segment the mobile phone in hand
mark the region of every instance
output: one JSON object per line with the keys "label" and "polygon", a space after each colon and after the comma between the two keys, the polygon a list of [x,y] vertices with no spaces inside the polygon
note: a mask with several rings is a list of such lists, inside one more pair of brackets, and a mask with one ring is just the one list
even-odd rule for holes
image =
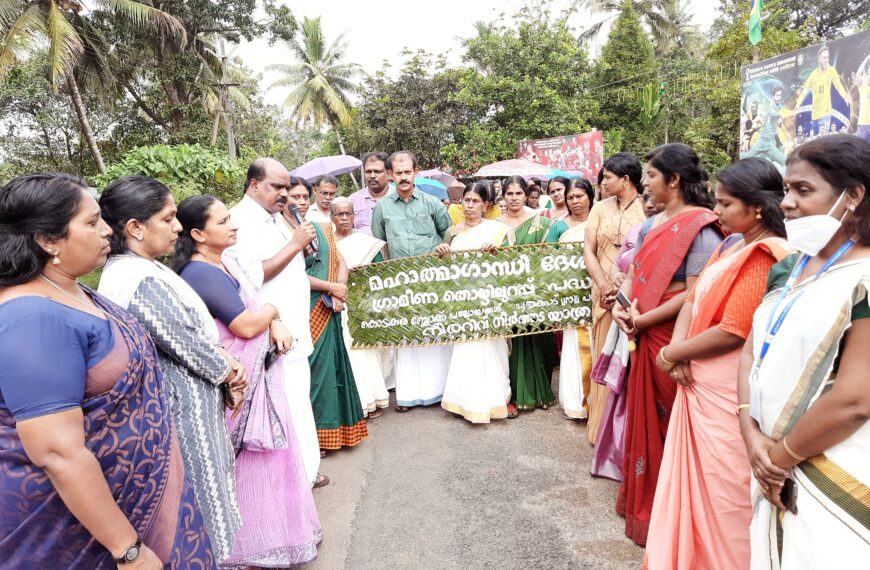
{"label": "mobile phone in hand", "polygon": [[622,307],[627,310],[631,307],[631,302],[627,296],[621,291],[617,291],[615,298],[620,305]]}

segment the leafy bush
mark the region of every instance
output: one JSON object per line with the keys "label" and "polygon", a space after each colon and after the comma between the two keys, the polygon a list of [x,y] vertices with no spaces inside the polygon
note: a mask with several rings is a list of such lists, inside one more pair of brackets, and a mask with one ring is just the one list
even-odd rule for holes
{"label": "leafy bush", "polygon": [[125,154],[120,162],[110,165],[107,170],[107,174],[93,177],[93,181],[97,187],[101,191],[112,181],[119,177],[133,175],[142,175],[151,177],[161,181],[171,189],[177,202],[194,195],[207,194],[216,196],[230,206],[241,198],[246,171],[239,163],[230,159],[226,153],[215,148],[197,144],[161,145],[138,147]]}

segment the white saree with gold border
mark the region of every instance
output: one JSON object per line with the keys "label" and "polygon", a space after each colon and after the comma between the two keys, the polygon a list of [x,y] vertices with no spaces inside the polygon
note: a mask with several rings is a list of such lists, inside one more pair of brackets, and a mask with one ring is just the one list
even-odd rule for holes
{"label": "white saree with gold border", "polygon": [[[751,526],[751,569],[827,569],[870,568],[870,423],[866,423],[846,440],[790,470],[797,487],[797,514],[779,512],[761,496],[756,480],[752,480],[753,514]],[[765,435],[775,440],[785,438],[802,415],[836,382],[831,377],[843,336],[850,327],[853,307],[865,298],[870,287],[870,259],[838,264],[816,280],[809,279],[797,285],[779,305],[775,319],[794,297],[800,295],[771,344],[757,375],[750,379],[750,411]],[[755,314],[753,324],[754,356],[760,353],[771,313],[780,294],[778,290],[767,295]],[[852,339],[863,343],[867,339]]]}

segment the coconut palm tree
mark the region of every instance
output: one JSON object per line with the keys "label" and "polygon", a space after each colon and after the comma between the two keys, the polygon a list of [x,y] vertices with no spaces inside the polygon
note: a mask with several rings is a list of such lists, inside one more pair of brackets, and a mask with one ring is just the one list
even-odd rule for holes
{"label": "coconut palm tree", "polygon": [[616,17],[624,7],[626,2],[630,3],[646,25],[651,35],[657,56],[663,55],[676,47],[683,47],[694,55],[699,55],[702,48],[700,36],[695,26],[687,23],[692,19],[684,0],[581,0],[580,5],[588,9],[594,14],[610,14],[605,19],[596,23],[584,31],[579,38],[584,42],[596,37],[605,23]]}
{"label": "coconut palm tree", "polygon": [[[83,4],[75,0],[0,0],[0,76],[22,56],[47,45],[50,80],[56,93],[60,84],[65,84],[81,126],[82,135],[88,146],[100,173],[106,173],[105,165],[86,114],[76,73],[87,62],[90,67],[89,77],[94,81],[109,82],[109,76],[93,74],[94,67],[108,72],[98,54],[108,52],[108,47],[100,44],[100,39],[82,12],[87,10]],[[130,0],[93,0],[95,6],[141,27],[163,27],[182,38],[186,35],[183,25],[171,15],[144,4]]]}
{"label": "coconut palm tree", "polygon": [[301,30],[301,37],[294,41],[285,43],[299,62],[294,64],[277,64],[268,66],[266,70],[278,72],[284,75],[268,88],[291,87],[291,91],[284,102],[284,107],[289,109],[297,124],[311,124],[317,126],[329,124],[335,132],[341,152],[345,154],[344,144],[337,126],[349,124],[351,118],[349,94],[355,92],[357,88],[353,81],[362,72],[359,64],[343,62],[346,55],[346,42],[342,32],[327,50],[319,18],[304,18]]}

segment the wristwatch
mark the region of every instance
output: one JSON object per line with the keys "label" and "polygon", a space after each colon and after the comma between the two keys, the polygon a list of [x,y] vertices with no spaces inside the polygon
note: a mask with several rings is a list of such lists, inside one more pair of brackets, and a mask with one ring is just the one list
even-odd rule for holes
{"label": "wristwatch", "polygon": [[128,564],[134,562],[138,558],[141,549],[142,543],[141,539],[137,538],[136,542],[125,550],[120,557],[116,558],[115,561],[118,565]]}

